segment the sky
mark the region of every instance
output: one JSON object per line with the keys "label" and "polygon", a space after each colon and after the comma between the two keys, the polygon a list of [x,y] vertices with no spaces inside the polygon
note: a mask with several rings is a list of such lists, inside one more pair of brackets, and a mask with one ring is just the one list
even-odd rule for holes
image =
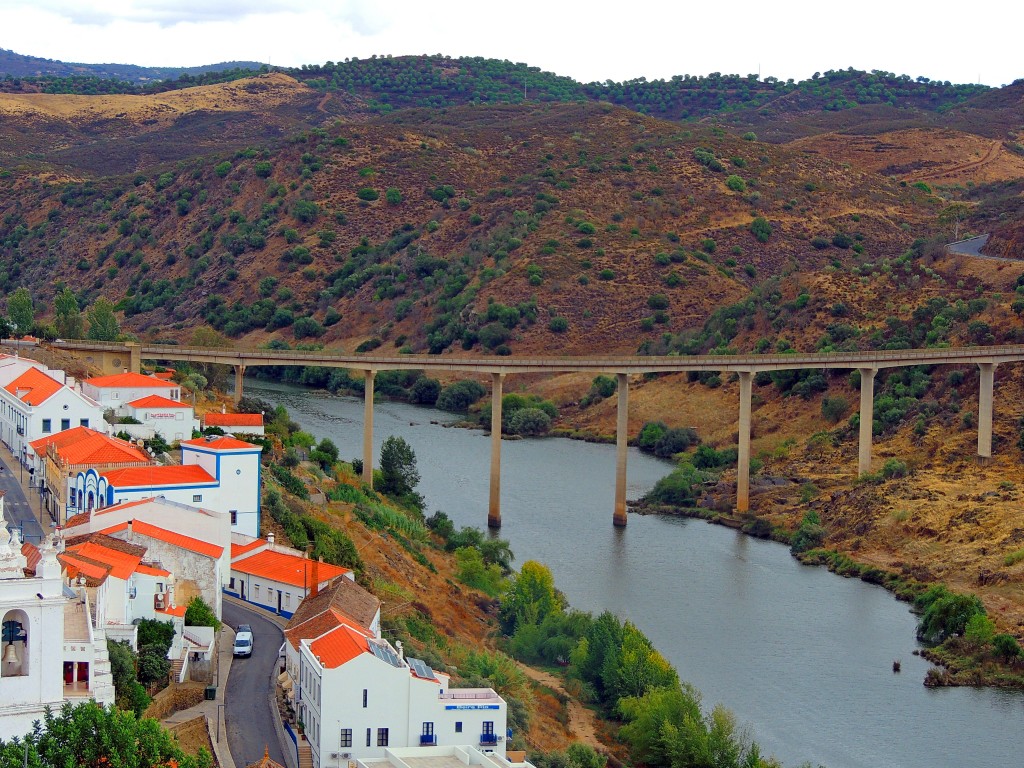
{"label": "sky", "polygon": [[18,53],[69,62],[137,64],[147,66],[191,66],[236,60],[295,66],[379,55],[441,54],[509,59],[585,82],[719,73],[801,79],[832,69],[879,70],[959,83],[1008,84],[1024,75],[1024,60],[1017,54],[1019,26],[1010,19],[1013,1],[978,0],[972,3],[861,0],[857,3],[734,0],[724,4],[686,0],[590,0],[520,0],[247,0],[0,0],[0,46]]}

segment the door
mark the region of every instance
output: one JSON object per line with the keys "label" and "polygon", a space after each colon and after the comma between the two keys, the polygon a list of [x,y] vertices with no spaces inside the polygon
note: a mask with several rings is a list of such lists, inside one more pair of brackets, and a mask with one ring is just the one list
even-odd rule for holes
{"label": "door", "polygon": [[277,589],[277,612],[280,614],[282,606],[282,591]]}

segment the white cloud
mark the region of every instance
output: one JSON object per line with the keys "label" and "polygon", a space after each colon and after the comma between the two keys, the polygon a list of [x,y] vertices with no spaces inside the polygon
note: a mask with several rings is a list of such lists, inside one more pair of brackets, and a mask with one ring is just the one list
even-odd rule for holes
{"label": "white cloud", "polygon": [[[518,2],[451,0],[435,4],[420,0],[179,0],[0,0],[5,33],[0,45],[27,54],[72,61],[178,66],[230,60],[270,61],[283,66],[337,61],[354,56],[437,53],[491,57],[520,61],[583,81],[666,78],[678,74],[736,73],[802,79],[817,71],[846,68],[875,69],[961,82],[1007,83],[1024,74],[1011,53],[1017,48],[1011,23],[988,27],[982,45],[956,42],[956,15],[940,0],[923,12],[918,5],[866,0],[850,8],[797,0],[774,5],[742,0],[720,7],[656,0],[635,0],[629,3],[522,0]],[[999,18],[1005,11],[992,0],[979,0],[971,9],[978,18]]]}

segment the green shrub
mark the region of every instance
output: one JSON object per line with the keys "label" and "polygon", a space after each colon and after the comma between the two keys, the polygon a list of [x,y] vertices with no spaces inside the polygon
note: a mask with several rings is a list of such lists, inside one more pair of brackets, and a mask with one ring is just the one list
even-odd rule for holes
{"label": "green shrub", "polygon": [[842,396],[824,397],[821,404],[821,412],[823,417],[831,423],[835,424],[844,417],[849,408],[849,404],[845,397]]}
{"label": "green shrub", "polygon": [[707,476],[689,464],[684,464],[657,482],[652,490],[643,497],[645,502],[657,504],[663,504],[681,507],[691,507],[695,506],[701,485],[707,480]]}
{"label": "green shrub", "polygon": [[743,178],[737,175],[731,175],[726,178],[725,183],[730,190],[737,192],[745,192],[747,185]]}
{"label": "green shrub", "polygon": [[473,380],[468,379],[453,383],[441,390],[437,400],[437,407],[443,410],[459,413],[465,413],[471,405],[484,396],[487,391],[483,385]]}
{"label": "green shrub", "polygon": [[608,281],[614,279],[615,273],[612,269],[608,268],[604,268],[598,273],[598,277],[602,280]]}
{"label": "green shrub", "polygon": [[543,409],[531,407],[519,408],[509,417],[507,425],[507,433],[526,436],[546,434],[551,429],[551,418]]}
{"label": "green shrub", "polygon": [[376,189],[367,187],[366,188],[362,188],[357,191],[356,195],[360,200],[367,201],[375,201],[379,199],[380,195]]}
{"label": "green shrub", "polygon": [[385,199],[388,205],[393,205],[391,206],[399,205],[402,201],[402,195],[400,190],[395,187],[389,187],[385,193]]}
{"label": "green shrub", "polygon": [[985,608],[977,596],[952,593],[942,585],[934,585],[915,600],[915,607],[922,612],[917,631],[917,638],[928,643],[939,643],[950,637],[963,635],[971,618],[976,615],[985,615]]}
{"label": "green shrub", "polygon": [[802,520],[800,526],[791,539],[791,551],[795,554],[818,548],[824,540],[825,530],[821,524],[820,516],[813,510],[808,510]]}
{"label": "green shrub", "polygon": [[756,135],[753,131],[749,131],[744,133],[741,138],[746,141],[756,141]]}
{"label": "green shrub", "polygon": [[750,224],[749,229],[758,242],[765,243],[768,241],[772,233],[772,227],[764,217],[758,216]]}
{"label": "green shrub", "polygon": [[1010,662],[1018,659],[1021,655],[1021,648],[1017,640],[1012,636],[1008,634],[996,634],[992,639],[992,644],[994,653],[1005,661]]}
{"label": "green shrub", "polygon": [[217,176],[222,178],[226,177],[232,168],[232,163],[225,161],[215,166],[214,170]]}
{"label": "green shrub", "polygon": [[549,330],[556,333],[564,333],[568,328],[568,321],[565,317],[557,316],[550,319],[548,326]]}

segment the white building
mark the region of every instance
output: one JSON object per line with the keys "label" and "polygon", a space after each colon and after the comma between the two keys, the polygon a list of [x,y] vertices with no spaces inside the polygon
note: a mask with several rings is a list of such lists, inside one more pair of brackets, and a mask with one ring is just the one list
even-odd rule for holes
{"label": "white building", "polygon": [[149,439],[158,434],[168,443],[191,439],[194,431],[199,429],[199,421],[194,418],[194,410],[191,406],[161,395],[150,395],[127,403],[125,407],[126,415],[140,422],[140,424],[117,424],[115,430],[125,431],[136,439]]}
{"label": "white building", "polygon": [[265,428],[263,414],[239,413],[227,413],[223,411],[219,413],[215,412],[208,413],[203,416],[203,429],[214,427],[221,429],[225,434],[240,436],[248,435],[265,436]]}
{"label": "white building", "polygon": [[41,549],[21,544],[8,530],[0,501],[0,616],[2,620],[2,651],[0,665],[0,738],[7,740],[30,733],[34,721],[43,719],[44,708],[59,709],[64,701],[79,702],[93,699],[102,704],[113,704],[114,693],[105,636],[91,621],[88,597],[65,586],[52,538],[45,539]]}
{"label": "white building", "polygon": [[171,501],[225,514],[229,520],[232,531],[254,538],[259,536],[260,520],[261,447],[227,437],[211,437],[181,442],[182,465],[138,465],[115,468],[80,469],[70,486],[84,499],[95,498],[97,508],[160,496]]}
{"label": "white building", "polygon": [[299,644],[299,669],[297,707],[311,748],[314,768],[340,767],[342,760],[384,757],[387,747],[454,746],[465,745],[504,756],[506,751],[506,702],[492,689],[450,689],[449,675],[435,671],[419,659],[404,659],[401,651],[356,625],[345,623],[314,638],[303,638]]}
{"label": "white building", "polygon": [[459,747],[505,756],[507,735],[507,709],[505,701],[492,689],[451,689],[448,675],[435,671],[418,659],[405,659],[400,646],[396,649],[380,637],[380,601],[352,580],[342,577],[304,600],[285,628],[285,671],[279,679],[303,723],[312,754],[314,768],[342,768],[348,761],[385,757],[390,747]]}
{"label": "white building", "polygon": [[62,371],[55,371],[33,366],[24,367],[8,361],[6,369],[24,370],[0,388],[0,438],[16,456],[29,466],[35,468],[34,457],[29,449],[30,442],[79,426],[104,428],[103,408],[95,401],[63,383],[64,375]]}
{"label": "white building", "polygon": [[173,590],[166,599],[164,610],[169,615],[182,614],[192,596],[198,595],[214,610],[219,619],[222,614],[222,590],[229,582],[231,533],[229,518],[223,513],[178,503],[162,498],[152,498],[129,502],[86,512],[69,519],[63,534],[69,538],[100,532],[120,540],[145,547],[151,565],[173,574]]}
{"label": "white building", "polygon": [[165,381],[155,377],[129,372],[124,373],[90,378],[82,381],[82,389],[85,394],[100,404],[104,410],[112,409],[117,416],[128,416],[128,404],[151,395],[162,396],[176,402],[180,400],[180,386],[173,382]]}
{"label": "white building", "polygon": [[333,580],[343,576],[355,581],[352,570],[308,558],[303,552],[275,544],[272,534],[265,540],[233,534],[231,548],[232,558],[230,580],[225,592],[262,608],[290,618],[306,596],[328,588]]}

